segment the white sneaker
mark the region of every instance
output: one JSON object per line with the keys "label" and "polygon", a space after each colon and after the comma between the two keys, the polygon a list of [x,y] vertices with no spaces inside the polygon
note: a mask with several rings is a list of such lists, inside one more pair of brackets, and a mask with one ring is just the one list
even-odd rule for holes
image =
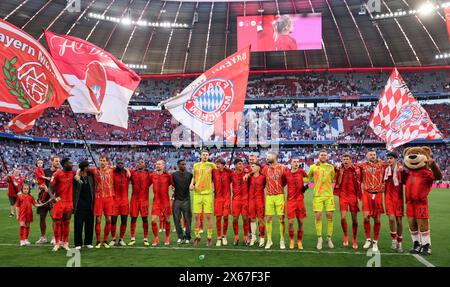
{"label": "white sneaker", "polygon": [[124,240],[120,240],[119,243],[120,246],[126,246],[127,245],[125,241]]}
{"label": "white sneaker", "polygon": [[177,244],[181,244],[183,241],[183,240],[179,238],[177,241]]}
{"label": "white sneaker", "polygon": [[70,243],[66,242],[64,243],[63,244],[63,248],[68,251],[69,249],[70,251],[69,245],[69,244]]}
{"label": "white sneaker", "polygon": [[392,250],[396,250],[397,248],[397,244],[398,244],[397,240],[392,240],[391,244],[391,248]]}
{"label": "white sneaker", "polygon": [[216,247],[220,247],[222,244],[222,240],[220,239],[218,239],[216,243]]}
{"label": "white sneaker", "polygon": [[52,239],[50,243],[53,245],[55,245],[55,241],[56,242],[54,237],[52,237]]}
{"label": "white sneaker", "polygon": [[57,252],[58,251],[60,247],[59,244],[55,244],[52,250],[53,252]]}
{"label": "white sneaker", "polygon": [[363,246],[364,250],[365,249],[371,248],[370,247],[372,243],[371,239],[366,239],[366,241],[364,245]]}
{"label": "white sneaker", "polygon": [[76,250],[80,250],[81,248],[81,246],[76,246],[75,248]]}
{"label": "white sneaker", "polygon": [[182,228],[183,232],[186,232],[186,228],[184,228],[186,227]]}
{"label": "white sneaker", "polygon": [[226,237],[222,237],[222,245],[225,246],[228,244],[227,239]]}
{"label": "white sneaker", "polygon": [[24,240],[20,240],[20,246],[25,246],[26,245]]}
{"label": "white sneaker", "polygon": [[399,244],[398,242],[397,251],[399,253],[403,253],[404,252],[401,241]]}
{"label": "white sneaker", "polygon": [[260,248],[264,247],[265,242],[264,238],[260,238],[259,242],[259,246]]}
{"label": "white sneaker", "polygon": [[190,240],[186,239],[184,243],[186,244],[190,244]]}
{"label": "white sneaker", "polygon": [[199,234],[203,234],[204,232],[203,228],[202,230],[201,228],[199,231]]}
{"label": "white sneaker", "polygon": [[47,243],[47,238],[45,237],[40,237],[40,239],[38,241],[37,240],[35,244],[43,244]]}
{"label": "white sneaker", "polygon": [[160,233],[164,232],[163,231],[160,227],[159,232]]}
{"label": "white sneaker", "polygon": [[111,240],[109,244],[109,246],[114,246],[116,241],[117,240]]}
{"label": "white sneaker", "polygon": [[28,239],[26,240],[25,241],[25,245],[30,246],[28,245],[32,245],[31,244]]}
{"label": "white sneaker", "polygon": [[373,241],[372,250],[374,252],[378,252],[379,251],[377,243],[377,241]]}
{"label": "white sneaker", "polygon": [[272,247],[273,243],[272,241],[268,240],[266,244],[265,249],[270,249]]}
{"label": "white sneaker", "polygon": [[254,246],[254,245],[256,241],[256,239],[253,235],[252,238],[251,238],[249,246]]}
{"label": "white sneaker", "polygon": [[330,237],[327,241],[328,241],[328,247],[331,249],[335,248],[334,247],[334,245]]}
{"label": "white sneaker", "polygon": [[175,233],[176,233],[176,228],[173,228],[172,232]]}
{"label": "white sneaker", "polygon": [[286,241],[282,240],[280,242],[280,249],[284,250],[285,248],[286,250],[285,242]]}
{"label": "white sneaker", "polygon": [[317,250],[322,250],[323,242],[323,240],[321,236],[320,238],[319,236],[318,241],[316,246]]}
{"label": "white sneaker", "polygon": [[85,247],[89,249],[92,249],[93,247],[93,245],[86,245]]}

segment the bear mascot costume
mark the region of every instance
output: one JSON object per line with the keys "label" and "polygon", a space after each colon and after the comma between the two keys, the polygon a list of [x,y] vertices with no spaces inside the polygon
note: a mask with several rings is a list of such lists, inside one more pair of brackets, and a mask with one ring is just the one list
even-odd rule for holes
{"label": "bear mascot costume", "polygon": [[441,180],[443,176],[439,167],[433,159],[431,149],[426,146],[421,147],[410,147],[405,149],[403,153],[404,165],[407,169],[403,170],[402,178],[405,185],[406,201],[406,211],[408,219],[409,227],[413,243],[412,254],[431,255],[431,245],[429,221],[428,195],[432,187],[433,181]]}

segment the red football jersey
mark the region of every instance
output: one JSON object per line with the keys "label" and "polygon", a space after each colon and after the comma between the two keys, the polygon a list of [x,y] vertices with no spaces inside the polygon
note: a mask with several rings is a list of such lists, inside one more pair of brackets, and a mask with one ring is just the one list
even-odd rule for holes
{"label": "red football jersey", "polygon": [[153,191],[154,195],[153,202],[158,204],[160,206],[164,206],[170,204],[169,193],[169,186],[173,186],[173,180],[172,176],[168,173],[164,172],[160,174],[156,172],[155,172],[151,174],[151,182],[153,187]]}
{"label": "red football jersey", "polygon": [[149,198],[149,188],[151,184],[151,180],[150,173],[146,170],[139,171],[137,170],[132,170],[131,172],[132,194],[131,199],[134,200],[140,200],[146,202],[148,202]]}
{"label": "red football jersey", "polygon": [[52,178],[51,182],[55,187],[54,193],[55,197],[60,197],[62,202],[72,203],[73,201],[73,185],[74,177],[76,173],[73,171],[57,170],[59,171],[55,172]]}
{"label": "red football jersey", "polygon": [[361,196],[360,191],[359,185],[359,175],[360,177],[359,169],[352,165],[350,167],[346,168],[343,166],[339,169],[336,170],[335,180],[336,182],[334,189],[334,195],[341,196],[346,198],[359,197]]}
{"label": "red football jersey", "polygon": [[281,164],[277,164],[275,167],[272,165],[263,167],[262,174],[265,175],[266,179],[266,185],[267,191],[266,189],[267,194],[271,195],[284,194],[284,187],[286,184],[285,173],[290,170],[285,166]]}
{"label": "red football jersey", "polygon": [[357,165],[361,168],[362,180],[362,186],[363,192],[383,192],[385,188],[384,185],[384,174],[387,163],[381,161],[373,162],[367,162]]}
{"label": "red football jersey", "polygon": [[411,170],[405,171],[404,175],[405,181],[406,199],[407,203],[412,201],[417,202],[425,201],[428,195],[431,190],[433,182],[435,179],[432,171],[425,168],[422,168],[418,170]]}
{"label": "red football jersey", "polygon": [[94,170],[94,174],[96,181],[96,198],[105,198],[112,197],[114,196],[113,175],[113,168],[109,167],[108,167],[104,169],[96,168]]}
{"label": "red football jersey", "polygon": [[114,170],[113,173],[113,178],[114,196],[115,200],[123,200],[127,201],[128,199],[128,192],[130,181],[130,180],[127,176],[127,172],[124,170],[120,171]]}
{"label": "red football jersey", "polygon": [[230,170],[226,169],[225,168],[222,172],[218,169],[214,169],[216,170],[212,170],[212,176],[214,187],[214,194],[215,198],[230,198],[231,194],[231,176],[232,172]]}
{"label": "red football jersey", "polygon": [[44,168],[40,168],[38,166],[35,170],[35,174],[37,185],[40,186],[45,185],[46,180],[42,177],[45,177]]}
{"label": "red football jersey", "polygon": [[250,176],[249,179],[250,189],[249,194],[249,198],[252,202],[254,200],[263,201],[265,196],[264,190],[265,188],[266,180],[264,175],[260,174],[259,176]]}
{"label": "red football jersey", "polygon": [[249,194],[248,185],[248,181],[244,181],[244,176],[247,174],[244,172],[238,173],[235,171],[233,171],[231,176],[232,180],[232,187],[233,191],[232,198],[235,199],[244,200],[248,199]]}
{"label": "red football jersey", "polygon": [[34,198],[31,194],[21,194],[17,196],[16,207],[19,207],[19,218],[23,218],[30,217],[32,214],[32,206],[36,205],[36,202]]}
{"label": "red football jersey", "polygon": [[11,197],[17,197],[17,193],[19,193],[23,184],[23,180],[20,176],[18,177],[13,176],[9,176],[7,177],[8,185],[8,196]]}
{"label": "red football jersey", "polygon": [[307,173],[302,169],[299,169],[295,172],[291,172],[289,169],[285,174],[286,181],[287,185],[287,201],[295,201],[304,197],[302,190],[304,185],[304,180],[302,178],[307,177]]}

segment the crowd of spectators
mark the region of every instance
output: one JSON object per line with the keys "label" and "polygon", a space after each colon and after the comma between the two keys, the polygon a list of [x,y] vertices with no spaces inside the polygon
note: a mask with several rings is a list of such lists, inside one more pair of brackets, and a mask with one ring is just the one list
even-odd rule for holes
{"label": "crowd of spectators", "polygon": [[[61,157],[69,157],[76,164],[85,159],[93,163],[90,153],[82,146],[68,146],[57,144],[30,143],[7,141],[3,141],[1,150],[9,170],[17,167],[26,178],[32,178],[37,159],[44,159],[48,166],[51,155],[57,155]],[[199,159],[199,148],[188,148],[162,147],[155,148],[139,147],[107,147],[91,146],[93,156],[98,163],[98,156],[105,154],[109,156],[112,165],[119,158],[124,159],[128,167],[133,168],[139,159],[144,159],[149,169],[153,170],[157,160],[162,159],[166,161],[166,170],[173,171],[176,167],[177,160],[182,159],[186,161],[189,168]],[[329,153],[329,161],[334,164],[339,162],[341,156],[345,153],[349,153],[355,162],[364,161],[365,153],[370,149],[376,150],[379,158],[385,160],[387,151],[382,146],[372,147],[356,145],[330,145],[326,146],[303,146],[293,147],[281,146],[279,150],[280,163],[289,164],[292,157],[299,157],[303,167],[307,170],[316,160],[320,149],[325,148]],[[233,150],[229,148],[210,148],[210,157],[212,161],[222,156],[231,166],[231,157],[245,160],[250,153],[257,153],[263,165],[265,161],[265,156],[268,148],[253,149],[246,147]],[[433,149],[433,156],[443,172],[446,180],[450,180],[450,169],[449,150],[445,144],[434,144],[429,146]],[[396,151],[400,157],[404,147],[399,147]],[[4,168],[0,169],[4,176]]]}

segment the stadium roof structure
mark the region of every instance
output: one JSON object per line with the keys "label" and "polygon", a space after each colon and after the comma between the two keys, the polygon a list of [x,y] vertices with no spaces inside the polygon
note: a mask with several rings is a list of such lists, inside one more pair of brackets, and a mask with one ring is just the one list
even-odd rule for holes
{"label": "stadium roof structure", "polygon": [[[251,70],[372,67],[395,66],[414,66],[447,65],[448,58],[436,58],[436,55],[450,52],[449,41],[446,29],[445,14],[443,9],[437,9],[425,15],[406,13],[411,10],[416,10],[427,0],[371,0],[380,1],[381,13],[373,13],[366,9],[365,13],[361,13],[361,4],[366,0],[294,0],[227,2],[186,2],[151,0],[80,0],[80,11],[69,12],[66,8],[66,0],[9,0],[0,2],[0,17],[23,29],[44,43],[43,29],[48,29],[54,32],[83,38],[107,50],[126,63],[147,66],[139,73],[148,74],[165,74],[202,72],[237,50],[237,16],[285,14],[314,12],[322,14],[323,50],[275,52],[261,52],[251,53]],[[166,22],[181,24],[177,27],[164,27]],[[128,20],[140,21],[146,25],[131,25]],[[375,16],[384,14],[388,17],[378,20]],[[400,17],[389,17],[396,12]],[[442,4],[442,1],[432,3]],[[110,16],[110,21],[104,20]]]}

